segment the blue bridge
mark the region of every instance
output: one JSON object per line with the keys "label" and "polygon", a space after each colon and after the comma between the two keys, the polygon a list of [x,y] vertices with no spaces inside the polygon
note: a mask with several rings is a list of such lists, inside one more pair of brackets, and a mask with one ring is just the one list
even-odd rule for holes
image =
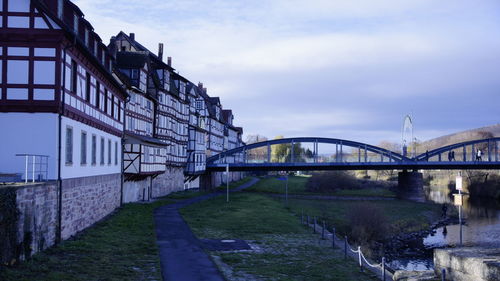
{"label": "blue bridge", "polygon": [[476,140],[458,143],[427,151],[418,155],[408,156],[383,148],[363,143],[340,139],[304,137],[285,138],[250,144],[223,152],[207,159],[207,171],[225,171],[228,166],[231,171],[288,171],[311,170],[422,170],[441,169],[445,170],[456,169],[500,169],[498,142],[500,142],[500,138],[493,138]]}

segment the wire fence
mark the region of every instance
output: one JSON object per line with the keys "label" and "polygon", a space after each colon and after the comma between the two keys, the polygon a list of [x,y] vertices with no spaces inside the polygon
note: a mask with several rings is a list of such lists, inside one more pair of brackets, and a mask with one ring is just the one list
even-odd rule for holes
{"label": "wire fence", "polygon": [[301,224],[304,224],[312,228],[313,233],[319,233],[318,228],[321,232],[321,239],[329,239],[326,237],[331,237],[332,241],[332,248],[343,248],[344,254],[344,258],[350,257],[356,260],[362,272],[365,267],[368,271],[369,270],[375,274],[384,281],[388,278],[392,280],[394,270],[388,267],[386,263],[385,257],[382,258],[380,263],[375,263],[367,258],[363,253],[360,246],[353,249],[349,243],[347,235],[344,236],[344,240],[337,237],[335,227],[331,227],[332,231],[330,233],[326,223],[323,219],[321,225],[318,225],[316,217],[311,217],[308,215],[304,215],[302,210],[301,219]]}

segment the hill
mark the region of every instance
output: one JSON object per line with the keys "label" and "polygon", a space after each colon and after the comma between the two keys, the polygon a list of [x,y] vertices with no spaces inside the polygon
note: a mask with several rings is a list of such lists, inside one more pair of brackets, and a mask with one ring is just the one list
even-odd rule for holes
{"label": "hill", "polygon": [[464,131],[443,136],[425,141],[418,145],[420,151],[431,150],[437,148],[456,143],[468,141],[472,140],[488,138],[495,137],[500,137],[500,124],[496,124],[494,125],[477,128]]}

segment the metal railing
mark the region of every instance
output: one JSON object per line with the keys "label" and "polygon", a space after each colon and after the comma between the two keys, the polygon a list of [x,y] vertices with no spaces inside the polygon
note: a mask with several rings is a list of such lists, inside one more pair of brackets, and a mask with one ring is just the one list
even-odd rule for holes
{"label": "metal railing", "polygon": [[302,210],[301,219],[301,223],[313,228],[313,233],[317,233],[317,227],[321,227],[321,239],[325,240],[327,236],[331,236],[332,240],[332,248],[343,248],[345,260],[349,256],[356,259],[361,271],[363,271],[363,266],[364,266],[385,281],[388,276],[392,281],[392,274],[394,271],[387,266],[385,257],[382,257],[381,262],[377,264],[369,261],[365,256],[362,251],[360,246],[357,247],[357,249],[352,249],[348,242],[347,235],[343,239],[339,239],[336,235],[335,227],[331,226],[332,232],[330,233],[327,229],[326,221],[322,220],[322,225],[318,225],[316,216],[311,218],[309,215],[304,215]]}
{"label": "metal railing", "polygon": [[29,178],[31,178],[31,182],[40,181],[48,181],[48,161],[49,155],[25,154],[16,154],[16,156],[25,158],[25,169],[24,173],[25,183],[29,182]]}

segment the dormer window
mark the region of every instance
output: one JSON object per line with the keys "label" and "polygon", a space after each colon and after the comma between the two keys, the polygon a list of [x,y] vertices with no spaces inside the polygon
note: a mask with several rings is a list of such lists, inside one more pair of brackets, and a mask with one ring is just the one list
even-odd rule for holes
{"label": "dormer window", "polygon": [[58,14],[58,18],[61,19],[63,18],[63,2],[64,4],[63,0],[58,0],[58,11],[57,9]]}
{"label": "dormer window", "polygon": [[74,19],[73,17],[74,22],[73,25],[75,34],[78,34],[78,28],[79,18],[75,13],[74,15]]}
{"label": "dormer window", "polygon": [[87,45],[88,47],[89,43],[89,32],[87,28],[85,28],[85,35],[84,39],[85,41],[85,45]]}

